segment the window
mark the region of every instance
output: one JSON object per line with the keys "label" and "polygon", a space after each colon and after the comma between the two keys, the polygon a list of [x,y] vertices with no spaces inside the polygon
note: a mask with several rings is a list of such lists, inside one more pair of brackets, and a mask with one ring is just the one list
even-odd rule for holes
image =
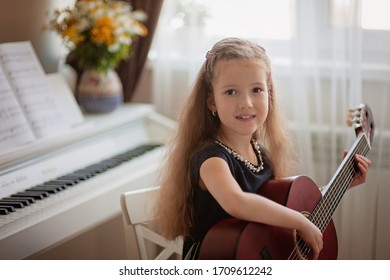
{"label": "window", "polygon": [[199,2],[208,7],[210,15],[205,29],[206,34],[213,35],[230,36],[233,34],[239,34],[239,36],[249,38],[262,38],[286,40],[291,39],[293,30],[292,26],[293,12],[293,5],[289,2],[295,2],[290,0],[259,0],[255,1],[249,0],[228,0],[212,1],[204,0]]}
{"label": "window", "polygon": [[[387,15],[390,10],[390,1],[386,0],[361,0],[361,27],[366,30],[390,30],[390,17]],[[350,26],[353,22],[352,13],[353,6],[351,0],[331,0],[331,12],[330,14],[331,18],[330,20],[333,26],[338,27],[346,27]],[[355,7],[356,10],[360,7]]]}
{"label": "window", "polygon": [[197,25],[203,29],[206,36],[216,37],[236,36],[250,38],[264,38],[285,40],[291,38],[292,34],[293,4],[294,0],[259,0],[255,1],[251,0],[215,0],[211,1],[207,0],[199,0],[195,1],[187,0],[177,0],[172,3],[175,7],[175,13],[171,21],[171,27],[177,29],[181,28],[190,23]]}
{"label": "window", "polygon": [[[195,70],[203,59],[206,52],[221,38],[234,36],[258,41],[267,51],[275,65],[283,67],[291,63],[291,58],[297,53],[303,53],[308,62],[319,61],[324,65],[333,60],[343,57],[347,59],[357,45],[359,58],[364,67],[365,71],[370,71],[374,77],[388,77],[388,67],[383,65],[386,59],[390,59],[390,17],[385,14],[390,8],[390,0],[321,0],[311,1],[289,0],[165,0],[160,20],[156,46],[150,53],[150,59],[159,54],[183,67],[187,65],[194,65]],[[361,31],[350,27],[353,22],[360,23],[356,27],[362,26]],[[340,66],[344,63],[340,59]]]}

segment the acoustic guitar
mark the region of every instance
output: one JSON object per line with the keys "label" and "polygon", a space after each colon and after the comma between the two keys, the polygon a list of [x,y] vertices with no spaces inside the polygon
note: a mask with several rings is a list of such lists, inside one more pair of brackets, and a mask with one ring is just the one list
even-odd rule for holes
{"label": "acoustic guitar", "polygon": [[[366,155],[371,148],[374,130],[374,124],[371,109],[363,104],[349,111],[347,122],[349,126],[354,125],[357,138],[338,168],[333,177],[321,193],[318,187],[309,177],[301,176],[271,180],[261,187],[258,194],[302,213],[320,229],[323,234],[323,248],[318,259],[336,259],[338,248],[336,230],[332,220],[332,216],[343,197],[358,170],[355,160],[355,154]],[[231,218],[222,221],[213,226],[206,235],[201,245],[199,255],[199,259],[312,259],[311,249],[305,241],[301,239],[295,230],[240,220],[235,218]]]}

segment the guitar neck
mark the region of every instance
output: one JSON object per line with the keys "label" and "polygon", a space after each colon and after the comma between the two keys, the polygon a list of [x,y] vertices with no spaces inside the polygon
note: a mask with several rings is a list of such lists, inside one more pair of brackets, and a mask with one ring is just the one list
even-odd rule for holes
{"label": "guitar neck", "polygon": [[355,155],[358,154],[365,156],[371,148],[368,140],[365,135],[361,132],[358,136],[354,144],[349,151],[340,165],[334,176],[325,188],[323,197],[312,212],[308,218],[323,232],[326,228],[349,186],[358,171],[355,161]]}

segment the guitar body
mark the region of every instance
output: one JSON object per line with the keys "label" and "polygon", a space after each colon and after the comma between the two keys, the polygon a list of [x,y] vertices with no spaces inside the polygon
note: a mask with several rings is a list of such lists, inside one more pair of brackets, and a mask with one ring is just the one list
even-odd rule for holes
{"label": "guitar body", "polygon": [[[218,223],[208,232],[203,241],[200,250],[199,259],[288,259],[295,246],[297,246],[297,240],[300,240],[295,231],[288,229],[257,223],[244,221],[232,218]],[[271,180],[261,187],[258,194],[268,198],[278,203],[307,215],[311,213],[322,197],[321,193],[316,185],[309,177],[303,176],[294,177],[275,180]],[[323,234],[323,249],[319,255],[319,259],[337,259],[337,237],[334,225],[331,219]],[[306,258],[305,254],[300,254],[297,249],[300,260]]]}

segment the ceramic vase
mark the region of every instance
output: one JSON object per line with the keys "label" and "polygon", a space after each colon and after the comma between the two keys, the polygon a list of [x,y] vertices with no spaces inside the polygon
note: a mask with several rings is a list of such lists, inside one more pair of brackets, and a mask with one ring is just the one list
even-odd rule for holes
{"label": "ceramic vase", "polygon": [[81,76],[78,88],[78,101],[80,105],[86,112],[93,113],[108,113],[113,111],[123,103],[123,88],[117,72],[112,69],[108,70],[107,73],[91,69],[89,70],[85,70]]}

